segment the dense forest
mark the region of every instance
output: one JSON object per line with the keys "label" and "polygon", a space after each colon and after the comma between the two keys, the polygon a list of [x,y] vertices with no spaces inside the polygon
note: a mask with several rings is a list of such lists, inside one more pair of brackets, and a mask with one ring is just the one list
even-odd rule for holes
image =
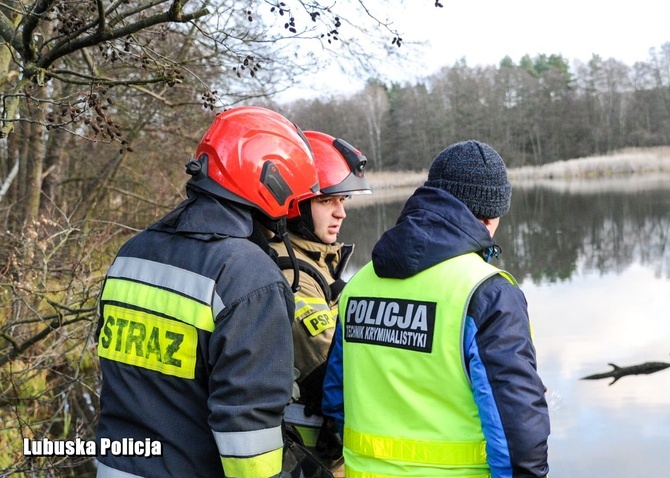
{"label": "dense forest", "polygon": [[[670,145],[670,43],[651,49],[649,57],[631,65],[595,56],[586,63],[552,54],[501,60],[498,65],[471,68],[464,59],[415,84],[386,83],[375,79],[375,61],[399,61],[411,67],[411,46],[360,1],[339,1],[340,12],[327,2],[262,2],[228,0],[83,2],[72,0],[7,1],[0,5],[0,328],[0,476],[86,476],[94,471],[91,457],[26,457],[21,439],[91,439],[96,421],[99,371],[93,338],[97,321],[95,304],[101,281],[120,243],[130,234],[156,220],[183,198],[184,166],[217,112],[236,104],[259,104],[278,110],[303,128],[321,130],[351,142],[369,158],[371,171],[422,170],[446,144],[474,137],[494,146],[512,167],[611,152],[629,146]],[[365,89],[354,95],[278,104],[273,96],[327,61],[345,61],[353,74],[372,78]],[[314,41],[321,48],[297,48]]]}
{"label": "dense forest", "polygon": [[605,154],[627,147],[644,147],[670,144],[670,42],[657,49],[651,47],[649,59],[642,59],[631,66],[612,58],[604,59],[596,55],[586,62],[548,53],[533,57],[525,56],[516,63],[509,57],[503,58],[498,65],[469,67],[466,60],[447,66],[418,84],[384,84],[371,80],[365,89],[352,97],[323,100],[299,101],[286,107],[289,113],[299,124],[340,135],[365,152],[374,170],[415,170],[425,168],[438,152],[453,141],[475,138],[488,142],[499,151],[511,167],[540,165],[560,160]]}

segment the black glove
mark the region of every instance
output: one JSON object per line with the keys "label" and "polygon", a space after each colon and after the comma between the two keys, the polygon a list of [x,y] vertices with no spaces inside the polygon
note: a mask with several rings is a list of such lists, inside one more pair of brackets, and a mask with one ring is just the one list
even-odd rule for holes
{"label": "black glove", "polygon": [[335,418],[324,416],[324,421],[320,429],[320,430],[315,449],[319,456],[324,460],[338,461],[342,456],[342,452],[343,446],[341,438]]}
{"label": "black glove", "polygon": [[307,449],[290,438],[285,435],[284,440],[283,460],[282,473],[278,478],[333,478],[332,473]]}
{"label": "black glove", "polygon": [[282,472],[274,478],[305,478],[300,465],[299,458],[294,454],[292,446],[294,442],[285,436],[284,441]]}

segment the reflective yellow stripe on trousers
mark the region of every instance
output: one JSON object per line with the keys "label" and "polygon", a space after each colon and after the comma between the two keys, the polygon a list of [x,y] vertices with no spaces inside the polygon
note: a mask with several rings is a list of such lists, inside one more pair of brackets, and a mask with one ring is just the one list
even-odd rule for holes
{"label": "reflective yellow stripe on trousers", "polygon": [[[471,466],[487,464],[486,441],[470,442],[437,442],[422,440],[405,439],[361,433],[345,427],[344,434],[344,442],[346,447],[356,454],[373,457],[384,460],[390,460],[406,462],[414,462],[442,466]],[[353,476],[365,477],[365,475],[354,474]]]}

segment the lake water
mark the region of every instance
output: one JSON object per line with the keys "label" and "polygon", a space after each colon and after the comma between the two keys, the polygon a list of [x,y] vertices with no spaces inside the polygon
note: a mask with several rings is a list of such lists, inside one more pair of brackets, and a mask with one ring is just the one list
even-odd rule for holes
{"label": "lake water", "polygon": [[[550,440],[550,477],[555,478],[630,478],[670,476],[667,454],[670,447],[670,368],[647,375],[627,375],[610,386],[611,379],[581,380],[585,376],[612,370],[608,363],[625,366],[651,362],[670,362],[670,176],[645,176],[620,179],[564,182],[550,181],[530,186],[514,184],[511,212],[502,219],[495,237],[504,252],[497,264],[515,275],[526,296],[535,333],[539,372],[546,386],[552,424]],[[368,260],[374,243],[384,230],[393,225],[404,203],[405,197],[355,206],[356,196],[351,201],[340,239],[357,245],[347,273],[352,274]]]}

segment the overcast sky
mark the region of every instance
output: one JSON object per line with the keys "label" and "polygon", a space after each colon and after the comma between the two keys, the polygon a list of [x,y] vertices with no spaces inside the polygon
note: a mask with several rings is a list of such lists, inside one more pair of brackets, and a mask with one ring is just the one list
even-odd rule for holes
{"label": "overcast sky", "polygon": [[[526,53],[533,57],[539,54],[561,54],[571,62],[578,60],[587,62],[595,52],[605,59],[614,58],[631,66],[637,61],[648,60],[650,48],[660,49],[661,45],[670,41],[670,3],[666,0],[638,0],[631,2],[616,2],[596,0],[571,0],[551,1],[527,0],[441,0],[444,8],[436,8],[433,0],[407,0],[399,12],[389,11],[389,15],[404,41],[427,41],[427,45],[421,48],[416,68],[404,69],[415,76],[425,77],[437,71],[440,67],[452,65],[461,58],[465,58],[469,66],[484,65],[496,65],[507,54],[517,63]],[[322,73],[307,81],[332,94],[348,94],[359,90],[364,83],[338,77],[332,72],[326,75]],[[395,80],[411,82],[416,78],[400,71],[392,73]],[[366,0],[367,4],[374,7],[376,0]]]}

